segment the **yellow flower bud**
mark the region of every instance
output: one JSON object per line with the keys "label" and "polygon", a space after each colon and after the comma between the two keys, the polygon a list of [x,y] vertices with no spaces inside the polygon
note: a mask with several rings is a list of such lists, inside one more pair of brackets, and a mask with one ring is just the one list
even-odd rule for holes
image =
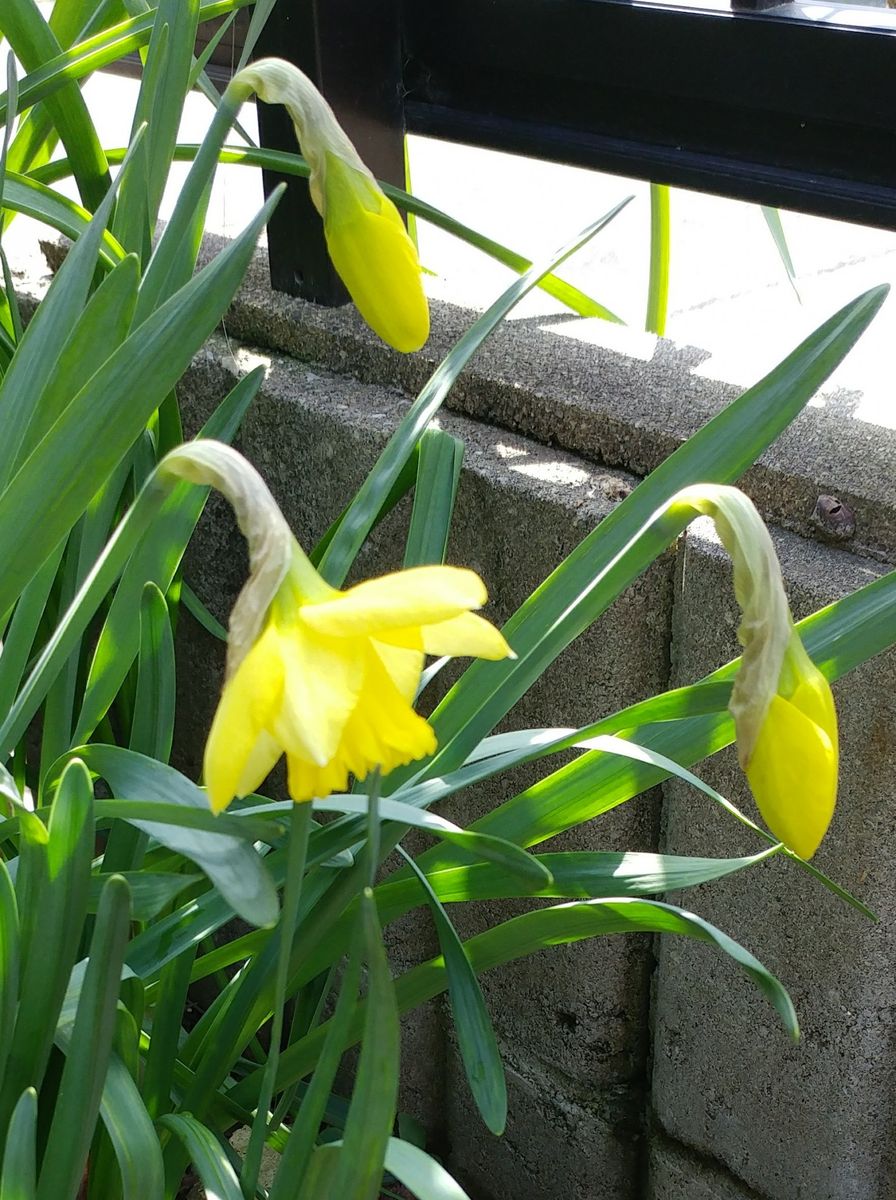
{"label": "yellow flower bud", "polygon": [[429,334],[429,309],[421,284],[420,267],[416,249],[395,206],[383,193],[366,169],[360,170],[338,155],[328,155],[325,176],[323,217],[326,241],[331,258],[362,317],[383,340],[401,352],[415,351],[425,343]]}
{"label": "yellow flower bud", "polygon": [[776,837],[804,859],[814,855],[832,819],[836,798],[838,769],[837,724],[832,695],[826,679],[808,657],[795,630],[775,551],[766,527],[751,501],[735,487],[702,484],[683,489],[668,504],[670,514],[689,509],[711,517],[734,564],[735,593],[743,615],[737,636],[745,649],[729,705],[735,724],[739,760],[765,822]]}
{"label": "yellow flower bud", "polygon": [[778,690],[772,698],[751,753],[745,765],[746,774],[760,812],[774,835],[805,859],[812,858],[823,838],[832,818],[836,801],[838,766],[838,742],[836,712],[828,682],[807,656],[795,632]]}
{"label": "yellow flower bud", "polygon": [[418,350],[429,336],[429,309],[423,289],[418,253],[393,202],[387,198],[338,123],[329,105],[302,71],[281,59],[263,59],[242,70],[233,81],[251,86],[265,103],[283,103],[291,116],[298,140],[310,167],[309,185],[312,199],[324,222],[324,231],[330,256],[361,316],[384,341],[403,352]]}

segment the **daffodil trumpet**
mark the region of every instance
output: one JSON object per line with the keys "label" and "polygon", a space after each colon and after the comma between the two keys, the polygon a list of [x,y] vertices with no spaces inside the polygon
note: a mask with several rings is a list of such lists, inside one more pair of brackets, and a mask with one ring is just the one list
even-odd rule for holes
{"label": "daffodil trumpet", "polygon": [[678,492],[663,511],[673,516],[689,511],[711,517],[734,566],[735,594],[743,615],[737,634],[745,652],[733,686],[729,707],[735,723],[738,756],[761,814],[774,835],[803,859],[812,858],[830,825],[836,801],[838,766],[838,741],[836,713],[829,684],[807,654],[796,631],[784,589],[779,562],[767,528],[750,500],[736,488],[716,485],[696,485]]}
{"label": "daffodil trumpet", "polygon": [[292,120],[296,135],[310,169],[309,182],[311,198],[324,223],[324,232],[330,257],[363,319],[386,342],[403,353],[418,350],[429,336],[429,313],[417,251],[394,204],[387,198],[336,119],[332,109],[308,77],[284,59],[260,59],[237,74],[230,85],[235,91],[250,87],[263,102],[284,104]]}
{"label": "daffodil trumpet", "polygon": [[215,486],[230,500],[249,548],[250,575],[231,612],[225,683],[206,746],[203,770],[211,807],[217,812],[258,787],[285,752],[287,760],[288,789],[293,801],[305,801],[347,788],[350,775],[362,780],[376,767],[383,773],[435,752],[435,731],[412,707],[426,654],[502,658],[513,655],[499,630],[474,612],[487,601],[486,587],[473,571],[449,566],[428,566],[404,570],[340,590],[328,585],[302,551],[262,478],[240,454],[223,444],[203,439],[175,449],[160,463],[160,474]]}

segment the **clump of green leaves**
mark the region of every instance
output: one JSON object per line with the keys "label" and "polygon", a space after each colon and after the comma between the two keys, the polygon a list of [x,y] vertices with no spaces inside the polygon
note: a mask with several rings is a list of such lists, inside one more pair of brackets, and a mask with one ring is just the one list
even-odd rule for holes
{"label": "clump of green leaves", "polygon": [[[476,976],[549,945],[620,932],[667,932],[707,941],[732,957],[796,1033],[796,1018],[784,987],[746,950],[700,918],[652,897],[754,867],[783,850],[756,827],[757,853],[731,860],[591,852],[541,853],[540,844],[676,774],[732,810],[687,768],[733,738],[727,705],[735,663],[690,687],[651,698],[580,730],[493,731],[545,669],[662,552],[679,530],[651,519],[678,489],[699,481],[733,482],[792,420],[861,334],[884,298],[876,289],[836,314],[785,361],[678,450],[569,555],[508,622],[515,662],[471,665],[432,714],[440,745],[433,758],[386,777],[380,794],[337,795],[305,809],[255,796],[214,818],[199,784],[168,765],[174,731],[176,667],[172,631],[184,594],[180,561],[206,501],[204,490],[158,478],[156,462],[182,438],[175,386],[235,294],[277,194],[218,258],[194,275],[210,183],[218,160],[270,165],[264,150],[223,147],[243,97],[226,93],[200,148],[175,144],[183,97],[203,71],[192,55],[197,21],[234,13],[241,0],[168,0],[124,18],[116,3],[58,2],[48,24],[30,0],[4,0],[0,23],[26,74],[8,73],[0,196],[2,225],[23,211],[70,235],[75,243],[28,326],[22,321],[5,259],[0,322],[0,868],[0,1196],[26,1200],[177,1200],[191,1169],[223,1200],[255,1196],[263,1144],[282,1155],[268,1200],[336,1195],[377,1200],[385,1172],[423,1200],[463,1194],[422,1148],[395,1134],[400,1014],[447,990],[471,1091],[485,1125],[499,1134],[507,1117],[503,1065]],[[407,493],[413,493],[405,560],[409,566],[443,559],[464,447],[432,424],[450,388],[477,349],[528,290],[541,285],[591,316],[595,305],[553,274],[566,257],[609,223],[616,209],[537,268],[482,238],[482,246],[523,273],[447,355],[313,556],[326,580],[340,587],[375,524]],[[896,588],[891,574],[802,624],[806,648],[831,679],[894,640],[884,615]],[[92,71],[137,48],[146,53],[132,140],[127,152],[101,148],[77,84]],[[464,829],[429,809],[511,766],[543,760],[543,779]],[[383,946],[383,927],[423,905],[434,918],[442,955],[393,979]],[[531,896],[532,909],[464,942],[451,921],[452,904]],[[262,381],[255,371],[224,398],[202,435],[231,440]],[[194,162],[170,222],[155,241],[158,207],[172,160]],[[333,1089],[343,1053],[361,1043],[353,1093],[346,1102]],[[67,170],[76,179],[84,206],[72,204],[50,186]],[[371,886],[371,868],[397,848],[404,864]],[[413,857],[402,844],[411,828],[432,836],[434,845]],[[399,195],[406,209],[465,232],[420,201]],[[252,1129],[243,1160],[228,1137],[238,1125]],[[271,1020],[283,1036],[271,1061],[263,1038]],[[197,1019],[188,990],[202,981],[208,999]],[[278,168],[308,174],[300,157],[279,155]],[[552,771],[550,756],[576,747],[573,763]],[[236,914],[245,931],[218,942]],[[67,157],[48,162],[58,137]]]}

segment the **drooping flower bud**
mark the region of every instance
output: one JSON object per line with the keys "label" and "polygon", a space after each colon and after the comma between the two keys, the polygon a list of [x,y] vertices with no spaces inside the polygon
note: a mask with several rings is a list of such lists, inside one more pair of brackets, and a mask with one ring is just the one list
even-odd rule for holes
{"label": "drooping flower bud", "polygon": [[828,682],[809,658],[796,631],[783,586],[779,563],[768,530],[749,498],[736,488],[714,485],[696,485],[680,491],[669,504],[670,511],[685,506],[712,518],[734,565],[735,593],[743,615],[737,636],[745,649],[729,705],[736,727],[738,757],[763,818],[774,835],[803,858],[809,858],[817,851],[833,815],[837,792],[838,748],[836,712]]}
{"label": "drooping flower bud", "polygon": [[423,289],[417,251],[394,204],[385,195],[337,121],[333,111],[311,81],[296,66],[279,59],[262,59],[245,68],[233,80],[251,87],[264,102],[284,104],[290,114],[301,149],[310,167],[309,183],[312,200],[323,219],[325,236],[331,258],[362,317],[383,340],[404,353],[418,350],[429,335],[429,310]]}

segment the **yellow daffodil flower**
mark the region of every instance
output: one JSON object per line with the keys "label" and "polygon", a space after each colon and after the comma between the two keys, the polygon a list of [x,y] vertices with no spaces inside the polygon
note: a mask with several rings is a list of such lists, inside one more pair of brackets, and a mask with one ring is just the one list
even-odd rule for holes
{"label": "yellow daffodil flower", "polygon": [[418,350],[429,336],[429,309],[423,289],[418,253],[393,202],[387,198],[339,125],[332,110],[308,78],[292,64],[278,59],[262,59],[237,74],[233,85],[250,87],[264,102],[284,104],[290,114],[301,148],[310,168],[309,184],[312,199],[323,220],[329,255],[362,317],[383,340],[404,353]]}
{"label": "yellow daffodil flower", "polygon": [[211,441],[198,441],[171,452],[162,463],[162,472],[220,488],[232,503],[250,549],[250,577],[231,613],[226,681],[205,750],[205,776],[211,807],[217,812],[258,787],[284,752],[287,758],[289,793],[294,801],[306,801],[346,788],[350,774],[362,780],[374,767],[387,771],[432,753],[437,745],[433,729],[412,707],[426,654],[474,656],[497,660],[513,654],[499,631],[472,611],[486,603],[486,589],[474,571],[440,565],[408,569],[340,591],[323,581],[298,545],[270,493],[253,468],[232,449]]}
{"label": "yellow daffodil flower", "polygon": [[838,767],[837,717],[829,684],[807,654],[794,627],[774,547],[766,527],[751,501],[736,488],[697,484],[678,493],[668,505],[672,512],[684,507],[711,517],[734,564],[735,593],[743,614],[738,633],[744,652],[729,705],[735,724],[739,760],[765,822],[777,838],[804,859],[814,855],[832,819],[836,800]]}

